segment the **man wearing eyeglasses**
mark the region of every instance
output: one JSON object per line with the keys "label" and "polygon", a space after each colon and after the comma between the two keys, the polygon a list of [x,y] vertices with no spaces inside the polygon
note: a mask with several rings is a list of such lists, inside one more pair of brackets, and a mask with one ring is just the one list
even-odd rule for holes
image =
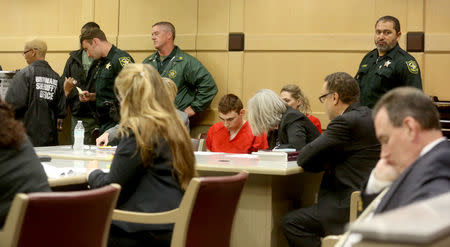
{"label": "man wearing eyeglasses", "polygon": [[29,66],[15,74],[6,94],[5,100],[15,108],[16,119],[23,120],[27,134],[34,146],[41,146],[58,145],[57,131],[57,127],[62,128],[62,120],[66,116],[65,98],[63,90],[63,82],[58,74],[53,70],[45,59],[47,48],[46,43],[41,40],[35,39],[25,43],[23,55]]}
{"label": "man wearing eyeglasses", "polygon": [[255,136],[252,133],[249,123],[243,119],[245,112],[241,101],[235,94],[227,94],[220,99],[218,106],[219,118],[222,120],[210,127],[208,133],[206,140],[207,149],[213,152],[240,153],[249,153],[263,149],[268,149],[268,143],[266,134]]}
{"label": "man wearing eyeglasses", "polygon": [[352,192],[360,189],[369,176],[378,159],[380,151],[380,145],[376,137],[370,109],[359,103],[360,90],[358,84],[354,78],[345,72],[337,72],[327,76],[323,85],[322,94],[319,98],[320,102],[324,104],[325,111],[330,121],[325,132],[300,150],[298,157],[298,165],[308,172],[324,172],[319,192],[317,204],[307,208],[298,209],[287,214],[282,221],[283,232],[291,246],[321,246],[321,237],[343,233],[345,225],[349,219],[350,196]]}
{"label": "man wearing eyeglasses", "polygon": [[359,84],[361,92],[360,100],[362,105],[372,108],[381,96],[391,89],[402,86],[410,86],[422,89],[422,85],[420,69],[414,57],[407,52],[400,48],[398,42],[401,36],[400,23],[397,18],[390,16],[383,16],[376,21],[375,28],[375,34],[374,39],[376,48],[370,52],[363,58],[358,71],[355,77]]}

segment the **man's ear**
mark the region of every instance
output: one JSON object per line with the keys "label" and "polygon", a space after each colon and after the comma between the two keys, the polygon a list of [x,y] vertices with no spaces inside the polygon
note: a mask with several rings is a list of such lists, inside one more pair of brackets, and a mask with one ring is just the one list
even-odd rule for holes
{"label": "man's ear", "polygon": [[402,34],[401,31],[397,33],[397,36],[396,40],[398,43]]}
{"label": "man's ear", "polygon": [[30,50],[30,53],[31,57],[37,57],[37,50],[33,48]]}
{"label": "man's ear", "polygon": [[239,115],[244,116],[245,114],[245,109],[241,109],[239,113]]}
{"label": "man's ear", "polygon": [[336,105],[340,102],[339,101],[340,97],[338,93],[334,92],[332,95],[333,99],[333,104]]}
{"label": "man's ear", "polygon": [[98,38],[93,38],[92,41],[91,45],[96,44],[94,45],[98,45],[100,41]]}
{"label": "man's ear", "polygon": [[403,119],[402,125],[404,128],[404,130],[406,133],[407,138],[412,141],[413,140],[416,138],[421,128],[420,124],[413,118],[410,116],[408,116]]}

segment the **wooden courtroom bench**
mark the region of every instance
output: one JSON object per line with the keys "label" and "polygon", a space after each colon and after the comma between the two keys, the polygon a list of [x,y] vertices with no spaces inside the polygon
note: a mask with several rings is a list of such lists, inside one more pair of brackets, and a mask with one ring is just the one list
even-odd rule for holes
{"label": "wooden courtroom bench", "polygon": [[431,97],[437,108],[439,112],[440,116],[440,121],[443,134],[448,138],[450,138],[450,101],[444,101],[440,100],[437,96],[431,96]]}

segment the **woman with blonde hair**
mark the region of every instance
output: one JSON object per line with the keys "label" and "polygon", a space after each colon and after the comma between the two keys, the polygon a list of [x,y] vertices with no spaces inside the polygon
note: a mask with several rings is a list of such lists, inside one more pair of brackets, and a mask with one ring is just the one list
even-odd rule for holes
{"label": "woman with blonde hair", "polygon": [[286,85],[281,89],[280,94],[281,98],[291,107],[298,110],[307,116],[310,120],[316,127],[319,131],[321,134],[322,130],[320,120],[316,117],[312,115],[311,114],[311,110],[308,98],[303,94],[299,86],[298,86],[294,84],[290,84]]}
{"label": "woman with blonde hair", "polygon": [[[101,136],[96,139],[96,145],[100,147],[108,145],[108,144],[113,145],[117,145],[118,140],[119,141],[118,137],[118,133],[119,125],[117,125],[105,131]],[[177,87],[175,83],[170,78],[164,77],[162,79],[169,96],[172,101],[173,102],[174,102],[177,92]],[[176,109],[177,114],[178,114],[185,126],[188,132],[190,131],[190,127],[189,118],[187,113]]]}
{"label": "woman with blonde hair", "polygon": [[316,127],[312,123],[304,114],[288,106],[286,102],[281,99],[276,93],[268,89],[261,89],[248,101],[248,116],[253,135],[257,136],[267,132],[269,148],[292,148],[299,150],[308,143],[317,138],[320,134]]}
{"label": "woman with blonde hair", "polygon": [[[168,89],[169,96],[172,100],[174,103],[178,90],[178,89],[174,81],[171,79],[167,77],[162,77],[163,82],[166,88],[167,91]],[[183,122],[189,133],[190,130],[189,117],[187,113],[178,109],[175,110]]]}
{"label": "woman with blonde hair", "polygon": [[[172,100],[171,100],[159,74],[152,66],[143,64],[129,64],[120,72],[115,81],[115,91],[121,105],[120,110],[121,118],[118,131],[121,138],[108,173],[98,170],[92,171],[88,176],[88,182],[92,189],[112,183],[118,183],[123,187],[117,204],[118,209],[141,212],[156,212],[172,210],[178,207],[186,188],[192,177],[196,176],[194,165],[195,161],[191,141],[186,129],[177,114]],[[114,221],[111,228],[108,246],[169,246],[173,228],[171,224],[150,225],[129,223]]]}

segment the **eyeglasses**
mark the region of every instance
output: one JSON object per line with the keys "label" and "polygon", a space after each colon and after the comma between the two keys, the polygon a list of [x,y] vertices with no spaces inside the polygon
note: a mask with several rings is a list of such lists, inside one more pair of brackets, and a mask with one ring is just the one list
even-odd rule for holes
{"label": "eyeglasses", "polygon": [[330,92],[328,93],[327,93],[323,95],[322,95],[318,98],[321,103],[324,103],[324,99],[329,95],[334,93],[335,92]]}
{"label": "eyeglasses", "polygon": [[34,49],[30,49],[28,50],[23,52],[23,56],[24,55]]}

